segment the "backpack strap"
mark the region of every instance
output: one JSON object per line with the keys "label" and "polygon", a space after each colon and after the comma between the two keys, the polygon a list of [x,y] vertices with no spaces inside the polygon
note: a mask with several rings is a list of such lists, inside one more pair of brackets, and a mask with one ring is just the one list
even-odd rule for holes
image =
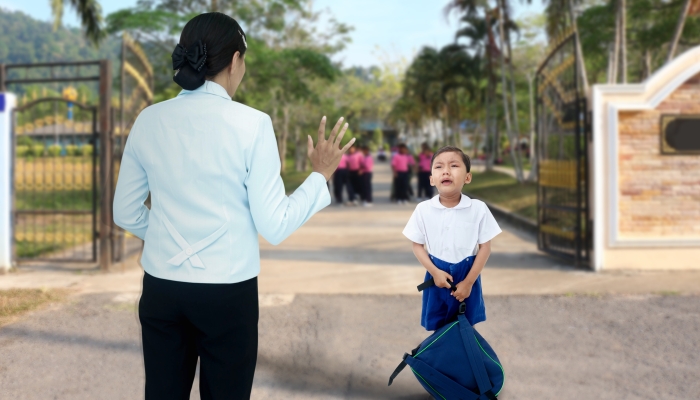
{"label": "backpack strap", "polygon": [[405,361],[419,377],[434,391],[440,395],[443,399],[476,400],[491,400],[486,394],[480,395],[471,391],[420,360],[409,356]]}
{"label": "backpack strap", "polygon": [[407,364],[405,360],[409,357],[415,356],[417,352],[420,348],[420,344],[419,346],[412,350],[410,355],[406,352],[403,357],[403,361],[398,365],[390,377],[388,384],[390,387],[393,382],[393,380],[397,377],[399,373],[403,371]]}
{"label": "backpack strap", "polygon": [[480,349],[475,337],[473,328],[462,311],[458,315],[460,332],[465,349],[467,353],[470,365],[478,386],[479,392],[487,397],[486,398],[496,398],[492,391],[493,387],[489,379],[483,360],[479,355]]}
{"label": "backpack strap", "polygon": [[[417,287],[418,291],[420,292],[430,287],[435,286],[434,278],[430,278],[419,285]],[[451,281],[447,280],[447,281],[451,286],[451,291],[456,291],[456,285],[454,285]]]}

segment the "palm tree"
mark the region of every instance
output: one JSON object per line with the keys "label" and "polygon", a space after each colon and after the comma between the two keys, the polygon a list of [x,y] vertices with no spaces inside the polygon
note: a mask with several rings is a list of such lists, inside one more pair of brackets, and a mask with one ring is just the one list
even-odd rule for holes
{"label": "palm tree", "polygon": [[[501,67],[501,89],[503,100],[503,109],[507,131],[511,145],[511,154],[518,181],[523,182],[522,167],[518,156],[515,152],[519,137],[519,125],[515,86],[515,77],[512,59],[511,31],[518,31],[517,25],[508,18],[508,0],[496,0],[496,8],[491,8],[488,1],[478,0],[453,0],[446,8],[446,13],[456,9],[464,13],[462,20],[468,25],[457,33],[457,37],[463,36],[469,38],[473,44],[481,40],[486,40],[488,44],[487,60],[491,66],[495,65],[492,56],[498,57]],[[478,15],[480,10],[483,10],[485,19],[481,20]],[[508,105],[508,97],[509,93],[513,104]],[[499,45],[494,44],[496,35],[498,37]],[[496,83],[489,79],[489,83],[495,87]],[[488,99],[495,103],[495,96]],[[498,36],[494,32],[494,28],[498,28]],[[508,67],[508,78],[506,71]],[[489,93],[494,94],[495,90]],[[476,36],[478,33],[481,37]]]}
{"label": "palm tree", "polygon": [[[85,30],[85,35],[87,39],[97,46],[101,40],[106,36],[105,32],[102,27],[103,19],[100,4],[95,0],[68,0],[68,4],[75,8],[81,21],[81,25]],[[66,3],[64,0],[51,0],[52,13],[54,18],[54,32],[61,25],[64,7]]]}
{"label": "palm tree", "polygon": [[496,91],[497,82],[495,72],[495,60],[500,52],[495,42],[493,31],[495,20],[492,16],[494,11],[487,9],[483,17],[479,16],[476,11],[473,12],[466,8],[466,14],[460,19],[465,26],[456,33],[456,40],[463,38],[467,40],[467,46],[477,54],[476,59],[481,60],[482,75],[486,80],[486,89],[484,94],[485,112],[484,124],[486,128],[486,137],[492,137],[492,145],[487,146],[490,152],[486,165],[487,170],[491,170],[499,145],[498,133]]}
{"label": "palm tree", "polygon": [[[509,48],[508,61],[510,72],[510,85],[512,101],[512,110],[513,122],[511,122],[511,113],[507,100],[508,87],[506,81],[506,77],[505,66],[506,62],[503,51],[499,52],[500,57],[502,84],[502,95],[506,122],[510,143],[510,151],[516,175],[517,182],[523,182],[524,180],[519,154],[515,151],[519,141],[519,133],[517,115],[517,110],[514,85],[513,81],[514,77],[512,63],[512,55]],[[510,42],[510,35],[507,31],[506,25],[504,0],[499,0],[497,9],[498,13],[498,18],[499,38],[501,49],[505,48],[504,42]]]}
{"label": "palm tree", "polygon": [[673,38],[669,48],[667,59],[667,63],[671,61],[675,57],[675,53],[677,49],[680,39],[682,35],[684,26],[687,19],[688,15],[695,15],[700,13],[700,0],[685,0],[681,8],[678,21],[676,25]]}

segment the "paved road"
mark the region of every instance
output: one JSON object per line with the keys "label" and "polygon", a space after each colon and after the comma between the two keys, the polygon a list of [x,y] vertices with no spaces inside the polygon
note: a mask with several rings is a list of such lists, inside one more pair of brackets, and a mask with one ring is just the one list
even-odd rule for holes
{"label": "paved road", "polygon": [[[489,321],[476,326],[497,350],[506,370],[507,380],[501,399],[692,399],[700,392],[700,296],[493,296],[486,299]],[[420,302],[416,296],[390,295],[295,295],[291,303],[261,308],[259,357],[253,399],[424,399],[428,398],[409,371],[404,371],[390,388],[386,386],[388,377],[404,352],[414,347],[426,335],[418,325]],[[0,329],[0,399],[142,399],[143,378],[139,332],[134,297],[93,294],[78,297],[58,308],[37,312],[22,321]],[[199,398],[196,383],[191,398]]]}
{"label": "paved road", "polygon": [[[533,238],[501,223],[505,231],[494,240],[493,253],[483,274],[488,320],[477,327],[497,351],[509,375],[501,399],[696,399],[700,384],[700,272],[621,271],[597,274],[576,270],[537,251]],[[396,206],[378,200],[374,208],[328,207],[278,247],[262,243],[260,350],[253,399],[427,399],[423,389],[406,370],[390,389],[385,383],[404,352],[411,349],[427,335],[419,325],[420,299],[414,287],[425,273],[411,255],[408,243],[400,233],[413,208]],[[142,273],[133,259],[121,271],[105,274],[34,267],[0,277],[0,287],[71,287],[79,294],[62,303],[34,313],[11,325],[0,328],[0,399],[142,399],[143,377],[139,327],[135,310]],[[375,193],[379,199],[388,197],[388,174],[379,167]],[[195,384],[192,398],[200,398]]]}

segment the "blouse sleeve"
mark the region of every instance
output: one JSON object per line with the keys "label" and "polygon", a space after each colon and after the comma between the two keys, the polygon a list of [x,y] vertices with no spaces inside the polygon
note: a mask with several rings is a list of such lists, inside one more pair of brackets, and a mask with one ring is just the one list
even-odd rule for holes
{"label": "blouse sleeve", "polygon": [[132,129],[126,142],[120,166],[113,204],[113,219],[115,224],[143,240],[148,228],[150,211],[144,203],[149,193],[148,181],[146,172],[136,155],[133,147],[133,143],[138,130],[138,119]]}
{"label": "blouse sleeve", "polygon": [[280,174],[280,160],[273,128],[269,116],[265,115],[260,119],[249,159],[248,172],[245,182],[252,217],[258,232],[271,244],[276,245],[280,243],[309,219],[313,215],[330,204],[331,200],[325,177],[321,173],[313,172],[292,195],[286,197],[284,184]]}

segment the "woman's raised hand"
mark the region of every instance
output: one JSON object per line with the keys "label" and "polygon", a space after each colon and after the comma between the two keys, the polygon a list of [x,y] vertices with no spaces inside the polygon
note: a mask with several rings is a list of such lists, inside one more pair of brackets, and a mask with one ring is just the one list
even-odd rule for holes
{"label": "woman's raised hand", "polygon": [[312,164],[313,171],[323,174],[327,181],[328,181],[337,168],[342,156],[355,142],[355,138],[352,138],[341,150],[340,145],[348,127],[348,123],[342,124],[344,117],[340,117],[327,140],[325,136],[326,118],[324,115],[320,123],[318,131],[318,140],[315,148],[310,134],[308,137],[308,155]]}

